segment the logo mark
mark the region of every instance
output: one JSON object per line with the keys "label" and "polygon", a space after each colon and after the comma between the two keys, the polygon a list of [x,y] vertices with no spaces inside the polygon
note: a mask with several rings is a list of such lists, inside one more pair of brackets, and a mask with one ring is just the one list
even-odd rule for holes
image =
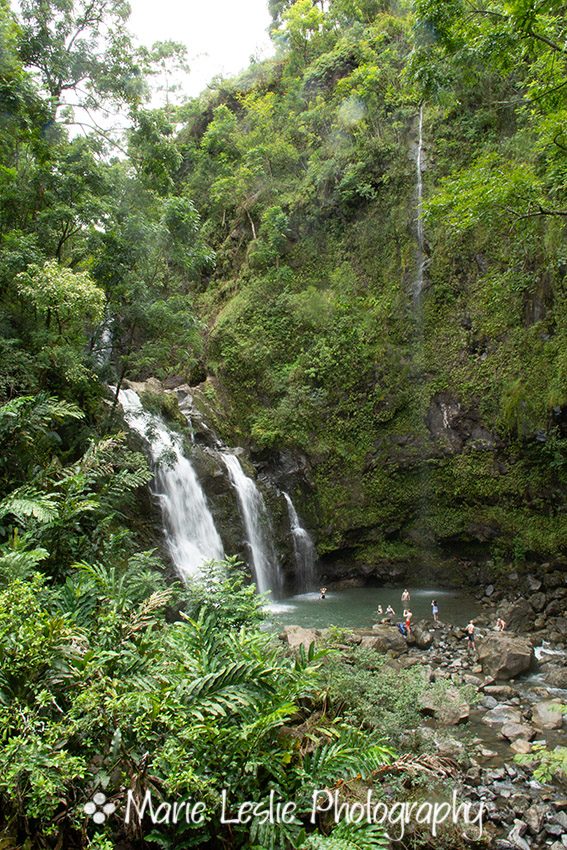
{"label": "logo mark", "polygon": [[87,802],[83,807],[84,812],[97,824],[103,824],[109,816],[116,811],[116,805],[111,802],[106,802],[107,799],[104,793],[98,792],[93,795],[92,801]]}

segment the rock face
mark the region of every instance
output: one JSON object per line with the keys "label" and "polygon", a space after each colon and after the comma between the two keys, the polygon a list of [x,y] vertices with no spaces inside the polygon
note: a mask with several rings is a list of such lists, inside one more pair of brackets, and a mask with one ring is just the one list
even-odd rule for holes
{"label": "rock face", "polygon": [[395,657],[407,652],[407,645],[405,640],[396,627],[387,625],[378,625],[373,628],[373,634],[362,637],[361,645],[367,648],[370,648],[382,653],[391,652]]}
{"label": "rock face", "polygon": [[493,633],[478,641],[478,657],[484,674],[497,679],[510,679],[529,669],[534,655],[532,644],[526,639],[510,633]]}
{"label": "rock face", "polygon": [[563,713],[560,711],[561,701],[545,701],[534,705],[532,712],[532,719],[534,724],[541,729],[560,729],[563,724]]}

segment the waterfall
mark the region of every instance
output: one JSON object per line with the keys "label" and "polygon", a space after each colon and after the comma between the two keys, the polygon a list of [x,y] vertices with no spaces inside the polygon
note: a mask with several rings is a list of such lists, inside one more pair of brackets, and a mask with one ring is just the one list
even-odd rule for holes
{"label": "waterfall", "polygon": [[234,454],[223,452],[220,456],[225,464],[231,481],[236,491],[241,516],[244,524],[257,586],[259,593],[270,591],[276,593],[282,589],[282,577],[278,561],[271,542],[272,537],[268,513],[263,498],[254,481],[245,474],[238,459]]}
{"label": "waterfall", "polygon": [[288,493],[282,492],[286,500],[294,549],[298,589],[303,592],[314,589],[316,584],[316,574],[315,570],[316,558],[316,552],[314,544],[308,532],[302,525],[292,501]]}
{"label": "waterfall", "polygon": [[129,426],[147,442],[155,472],[155,492],[158,497],[164,519],[166,542],[173,561],[180,575],[185,578],[196,573],[206,561],[221,560],[224,556],[222,541],[217,531],[203,491],[189,459],[183,454],[180,437],[168,429],[161,417],[145,411],[138,395],[131,388],[119,391],[118,398]]}
{"label": "waterfall", "polygon": [[419,133],[416,160],[416,178],[417,218],[416,227],[417,249],[417,273],[414,288],[414,300],[418,300],[421,295],[424,282],[425,260],[425,243],[422,211],[423,203],[423,105],[420,105],[419,116]]}

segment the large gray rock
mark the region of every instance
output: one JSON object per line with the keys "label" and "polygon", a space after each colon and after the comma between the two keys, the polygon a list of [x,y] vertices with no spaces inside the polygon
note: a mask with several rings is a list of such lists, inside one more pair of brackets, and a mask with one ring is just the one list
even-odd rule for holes
{"label": "large gray rock", "polygon": [[520,598],[502,609],[501,614],[506,622],[508,630],[522,632],[527,631],[533,627],[534,615],[534,610],[526,598]]}
{"label": "large gray rock", "polygon": [[497,679],[510,679],[529,669],[534,655],[532,644],[526,639],[513,634],[494,632],[477,641],[478,657],[484,673]]}
{"label": "large gray rock", "polygon": [[407,646],[406,641],[395,626],[383,625],[373,626],[373,634],[362,637],[361,646],[383,653],[391,652],[395,657],[407,652]]}
{"label": "large gray rock", "polygon": [[535,736],[535,730],[527,724],[519,723],[505,723],[501,729],[501,735],[511,741],[518,739],[529,741]]}
{"label": "large gray rock", "polygon": [[562,727],[563,723],[563,715],[560,709],[561,705],[561,701],[551,700],[538,703],[532,707],[532,721],[539,729],[558,729]]}
{"label": "large gray rock", "polygon": [[429,649],[433,643],[433,635],[429,630],[425,622],[419,622],[411,629],[415,640],[415,645],[420,649]]}
{"label": "large gray rock", "polygon": [[291,625],[284,628],[284,636],[291,649],[298,649],[301,645],[307,650],[311,644],[317,640],[317,631],[312,629],[308,629],[298,626]]}
{"label": "large gray rock", "polygon": [[434,717],[440,725],[447,726],[457,725],[468,720],[470,711],[469,705],[463,698],[457,688],[449,687],[447,690],[439,693],[430,691],[426,692],[420,697],[419,708],[423,714]]}
{"label": "large gray rock", "polygon": [[522,716],[520,711],[510,706],[504,705],[497,705],[496,707],[485,713],[482,718],[482,722],[492,727],[496,727],[511,724],[521,724],[522,720]]}
{"label": "large gray rock", "polygon": [[546,665],[543,671],[543,674],[546,684],[553,688],[559,688],[563,689],[567,688],[567,668],[554,665]]}

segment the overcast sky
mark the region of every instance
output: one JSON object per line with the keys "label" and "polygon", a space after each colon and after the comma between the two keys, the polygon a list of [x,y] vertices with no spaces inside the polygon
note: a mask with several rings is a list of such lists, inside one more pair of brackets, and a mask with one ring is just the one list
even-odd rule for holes
{"label": "overcast sky", "polygon": [[272,52],[270,41],[266,31],[270,21],[266,0],[130,0],[132,12],[128,27],[141,43],[150,46],[153,42],[170,39],[187,44],[191,72],[183,86],[185,94],[198,95],[216,74],[231,75],[247,67],[251,55],[266,56]]}

